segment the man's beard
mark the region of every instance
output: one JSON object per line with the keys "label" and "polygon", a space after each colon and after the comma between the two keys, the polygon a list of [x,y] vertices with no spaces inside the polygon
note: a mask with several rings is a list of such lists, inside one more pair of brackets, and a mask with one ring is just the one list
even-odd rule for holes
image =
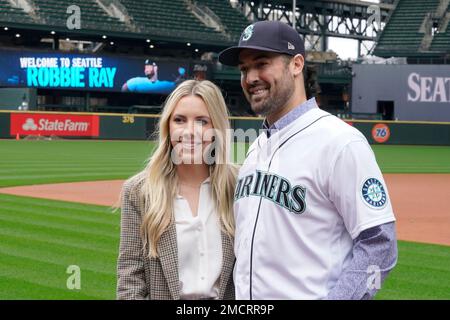
{"label": "man's beard", "polygon": [[[252,102],[252,97],[247,93],[246,95],[252,109],[255,113],[259,115],[266,116],[272,114],[276,111],[285,106],[291,97],[294,93],[294,79],[288,79],[288,77],[284,77],[283,81],[278,83],[277,87],[275,89],[272,85],[268,92],[268,97],[263,98],[262,104],[260,101],[256,102]],[[271,95],[271,90],[278,90],[272,94]]]}

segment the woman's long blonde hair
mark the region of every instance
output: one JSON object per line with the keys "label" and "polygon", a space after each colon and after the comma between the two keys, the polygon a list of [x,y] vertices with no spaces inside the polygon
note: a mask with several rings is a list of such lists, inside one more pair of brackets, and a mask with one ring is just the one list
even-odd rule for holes
{"label": "woman's long blonde hair", "polygon": [[187,80],[180,84],[168,97],[161,115],[158,127],[159,143],[155,151],[151,157],[144,171],[143,183],[140,192],[145,204],[145,210],[142,220],[141,234],[144,242],[144,250],[148,251],[148,257],[158,257],[157,245],[161,236],[173,222],[173,204],[177,191],[177,182],[176,167],[172,161],[171,156],[172,147],[169,128],[169,121],[174,109],[181,98],[192,95],[200,97],[206,105],[215,131],[215,162],[210,165],[210,178],[213,200],[216,205],[223,231],[232,238],[234,233],[233,198],[237,171],[235,166],[229,164],[230,140],[227,135],[229,131],[228,111],[222,94],[218,87],[208,80],[203,81]]}

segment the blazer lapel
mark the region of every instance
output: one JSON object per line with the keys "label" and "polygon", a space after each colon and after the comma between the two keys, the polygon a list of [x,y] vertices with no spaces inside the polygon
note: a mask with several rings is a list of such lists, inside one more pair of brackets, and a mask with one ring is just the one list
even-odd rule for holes
{"label": "blazer lapel", "polygon": [[159,259],[171,294],[173,299],[176,300],[180,299],[180,288],[179,284],[178,263],[177,239],[176,232],[176,228],[173,222],[165,232],[164,232],[159,240],[158,246]]}
{"label": "blazer lapel", "polygon": [[222,249],[223,263],[222,270],[220,278],[219,293],[219,299],[223,299],[228,282],[233,270],[235,257],[234,259],[233,245],[232,241],[222,230],[221,234],[222,242]]}

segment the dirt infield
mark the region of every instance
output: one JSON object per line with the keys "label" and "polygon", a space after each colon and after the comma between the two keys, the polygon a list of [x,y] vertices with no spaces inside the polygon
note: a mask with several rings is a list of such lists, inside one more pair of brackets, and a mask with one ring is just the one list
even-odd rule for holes
{"label": "dirt infield", "polygon": [[124,181],[122,180],[112,180],[110,181],[95,181],[89,182],[63,183],[40,185],[25,186],[17,187],[0,188],[0,193],[39,198],[91,204],[106,206],[111,206],[118,205],[121,187]]}
{"label": "dirt infield", "polygon": [[450,174],[387,174],[384,175],[392,201],[393,207],[397,220],[397,227],[399,239],[412,241],[450,245]]}
{"label": "dirt infield", "polygon": [[[386,174],[385,176],[397,221],[398,238],[403,240],[450,245],[450,174]],[[121,186],[124,181],[118,180],[108,181],[54,184],[5,188],[0,188],[0,193],[34,197],[107,206],[112,206],[118,203]]]}

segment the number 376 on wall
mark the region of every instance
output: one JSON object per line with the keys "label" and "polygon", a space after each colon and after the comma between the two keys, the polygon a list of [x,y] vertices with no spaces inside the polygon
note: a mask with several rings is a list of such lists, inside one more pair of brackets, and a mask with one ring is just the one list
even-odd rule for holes
{"label": "number 376 on wall", "polygon": [[122,117],[122,123],[129,124],[135,123],[134,122],[134,116],[133,116],[126,115]]}

